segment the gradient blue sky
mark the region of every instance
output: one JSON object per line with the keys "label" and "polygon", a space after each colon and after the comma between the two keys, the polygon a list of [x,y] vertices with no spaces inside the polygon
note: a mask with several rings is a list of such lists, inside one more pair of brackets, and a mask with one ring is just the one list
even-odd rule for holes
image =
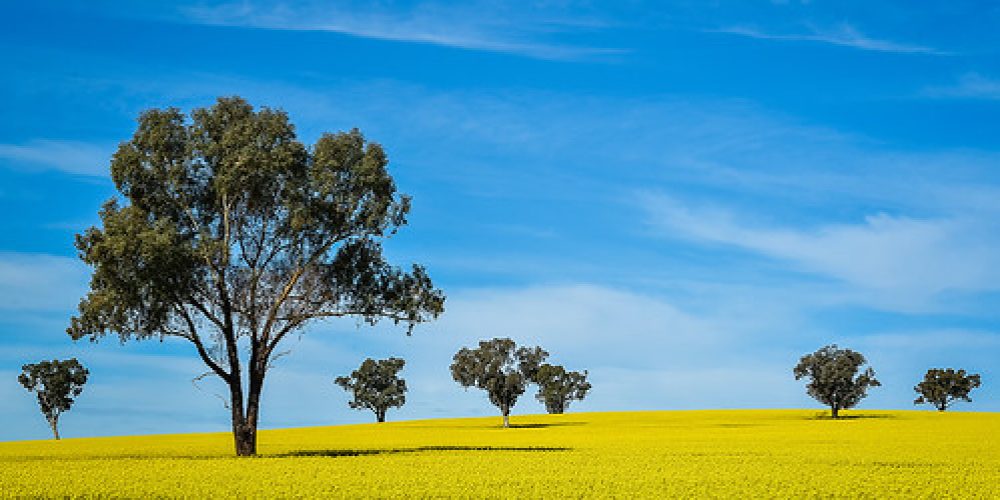
{"label": "gradient blue sky", "polygon": [[[289,112],[303,140],[355,126],[387,148],[400,189],[414,196],[411,224],[387,245],[395,262],[423,262],[449,297],[445,316],[408,337],[392,326],[359,327],[352,321],[315,324],[288,345],[265,387],[264,428],[370,421],[371,415],[347,409],[347,396],[331,382],[369,356],[404,356],[410,402],[389,419],[495,414],[482,393],[462,391],[450,378],[446,367],[457,348],[498,335],[547,347],[555,362],[590,371],[595,391],[573,411],[704,408],[817,407],[790,373],[799,356],[831,342],[865,352],[883,384],[861,405],[866,408],[912,408],[913,386],[928,367],[955,366],[983,373],[984,384],[964,410],[1000,411],[996,363],[1000,360],[1000,30],[1000,9],[994,2],[780,2],[316,2],[19,2],[3,5],[0,28],[0,440],[43,438],[49,433],[33,399],[14,380],[23,363],[74,355],[92,369],[92,381],[62,424],[65,436],[222,430],[229,426],[213,380],[191,381],[205,371],[191,348],[183,343],[72,343],[63,331],[88,281],[88,271],[75,257],[72,235],[95,223],[99,205],[115,193],[108,177],[109,155],[133,132],[137,113],[149,107],[210,105],[216,96],[235,95]],[[544,410],[526,393],[514,414]]]}

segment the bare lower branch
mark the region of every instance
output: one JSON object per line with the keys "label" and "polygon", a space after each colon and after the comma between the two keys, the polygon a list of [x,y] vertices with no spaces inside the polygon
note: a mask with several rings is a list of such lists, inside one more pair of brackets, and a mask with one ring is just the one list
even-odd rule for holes
{"label": "bare lower branch", "polygon": [[[192,385],[200,391],[204,392],[202,388],[197,384],[198,381],[213,373],[211,372],[206,372],[192,379]],[[214,392],[210,393],[222,401],[223,405],[226,409],[231,409],[228,401],[221,395],[217,393]]]}
{"label": "bare lower branch", "polygon": [[188,312],[183,306],[179,306],[178,309],[188,328],[188,332],[179,336],[188,340],[194,344],[197,350],[199,355],[209,368],[225,381],[230,384],[232,377],[231,373],[227,372],[211,357],[198,334],[196,325]]}
{"label": "bare lower branch", "polygon": [[398,322],[413,322],[413,319],[407,316],[387,311],[381,311],[373,313],[368,311],[318,311],[318,312],[284,316],[276,318],[280,321],[286,322],[284,326],[265,347],[264,355],[264,359],[268,359],[274,350],[287,334],[299,327],[309,320],[313,319],[354,316],[374,316],[392,320]]}

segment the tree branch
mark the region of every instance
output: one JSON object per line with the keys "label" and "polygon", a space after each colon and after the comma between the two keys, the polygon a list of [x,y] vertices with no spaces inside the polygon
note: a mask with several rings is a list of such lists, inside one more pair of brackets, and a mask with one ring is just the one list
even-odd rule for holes
{"label": "tree branch", "polygon": [[261,332],[262,342],[264,345],[264,359],[267,359],[274,347],[287,330],[285,329],[275,337],[275,341],[269,344],[271,330],[278,319],[277,315],[280,308],[288,298],[300,279],[306,272],[308,268],[314,264],[316,260],[327,252],[336,243],[342,239],[339,234],[322,245],[309,256],[309,258],[298,267],[287,282],[281,293],[270,309]]}
{"label": "tree branch", "polygon": [[302,314],[298,315],[280,317],[276,320],[288,322],[286,324],[270,342],[266,346],[264,353],[265,360],[286,335],[309,320],[313,319],[354,316],[376,316],[399,322],[408,322],[413,321],[409,317],[389,312],[383,311],[373,314],[369,312],[359,311],[321,311],[319,312]]}
{"label": "tree branch", "polygon": [[229,384],[232,377],[231,373],[226,372],[209,354],[206,349],[197,332],[197,328],[193,320],[183,306],[178,306],[181,315],[188,327],[189,333],[185,334],[178,333],[177,336],[184,338],[192,342],[195,346],[200,356],[207,366],[221,378]]}
{"label": "tree branch", "polygon": [[193,297],[184,302],[190,305],[196,309],[204,316],[208,319],[220,329],[220,331],[225,327],[222,321],[210,311],[201,303],[196,300]]}

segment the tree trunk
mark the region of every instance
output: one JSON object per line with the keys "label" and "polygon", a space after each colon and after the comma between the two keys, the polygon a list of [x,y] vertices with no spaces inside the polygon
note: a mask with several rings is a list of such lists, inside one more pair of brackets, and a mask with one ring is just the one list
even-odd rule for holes
{"label": "tree trunk", "polygon": [[255,384],[251,384],[251,390],[247,400],[247,411],[244,415],[243,395],[240,382],[238,378],[234,383],[230,383],[230,401],[232,420],[232,430],[234,439],[235,449],[237,456],[252,456],[256,454],[257,411],[256,407],[259,400],[259,387],[257,395],[253,394]]}
{"label": "tree trunk", "polygon": [[550,413],[555,414],[563,414],[565,410],[566,405],[566,401],[555,401],[551,409]]}
{"label": "tree trunk", "polygon": [[61,439],[58,431],[58,419],[56,418],[50,418],[49,421],[50,427],[54,436],[55,441],[56,440],[60,440]]}
{"label": "tree trunk", "polygon": [[376,411],[377,423],[381,423],[385,422],[385,417],[386,411],[385,409],[381,409]]}
{"label": "tree trunk", "polygon": [[252,456],[257,454],[257,432],[259,417],[260,399],[263,382],[263,371],[259,370],[251,370],[246,407],[246,415],[242,423],[240,433],[236,436],[237,446],[237,454],[240,456]]}
{"label": "tree trunk", "polygon": [[509,415],[510,411],[509,407],[505,406],[501,407],[502,412],[503,422],[503,427],[505,428],[509,428]]}
{"label": "tree trunk", "polygon": [[240,421],[233,421],[233,429],[236,451],[237,456],[251,456],[256,455],[256,425],[251,423],[247,419],[241,418]]}
{"label": "tree trunk", "polygon": [[832,414],[832,418],[835,419],[839,418],[839,408],[836,404],[831,406]]}

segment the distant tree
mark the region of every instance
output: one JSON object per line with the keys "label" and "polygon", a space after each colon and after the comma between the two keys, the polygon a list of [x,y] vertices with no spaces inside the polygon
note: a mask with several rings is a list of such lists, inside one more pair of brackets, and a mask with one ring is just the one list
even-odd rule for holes
{"label": "distant tree", "polygon": [[59,360],[44,361],[34,364],[27,364],[22,366],[22,373],[18,377],[18,382],[30,392],[35,392],[42,413],[47,420],[53,433],[55,439],[59,441],[58,422],[60,417],[63,412],[70,410],[75,398],[81,394],[90,372],[74,358],[65,361]]}
{"label": "distant tree", "polygon": [[979,374],[967,374],[964,369],[955,370],[949,367],[948,369],[929,369],[926,373],[923,381],[916,385],[913,389],[919,394],[913,404],[932,404],[940,411],[944,411],[955,402],[960,400],[968,402],[973,400],[968,396],[972,390],[981,386],[981,378]]}
{"label": "distant tree", "polygon": [[533,381],[540,364],[549,354],[539,347],[519,347],[510,338],[497,338],[479,342],[479,347],[474,349],[463,348],[455,354],[450,368],[454,380],[464,387],[476,387],[487,392],[490,402],[499,408],[502,415],[504,428],[509,427],[509,415],[519,396],[524,393],[528,384]]}
{"label": "distant tree", "polygon": [[256,109],[240,97],[221,98],[210,108],[194,109],[188,116],[174,108],[147,110],[140,115],[134,136],[120,144],[111,161],[111,179],[120,195],[106,202],[99,213],[101,223],[77,236],[76,246],[83,261],[94,268],[89,289],[67,331],[72,338],[96,340],[111,334],[125,340],[177,338],[189,342],[209,371],[226,385],[236,455],[255,455],[261,396],[267,374],[284,340],[323,318],[354,317],[373,324],[383,319],[412,326],[436,318],[443,310],[444,296],[420,265],[400,269],[386,261],[381,243],[406,224],[411,198],[399,193],[387,169],[388,157],[380,145],[369,141],[357,130],[321,135],[311,147],[301,143],[286,113],[271,108]]}
{"label": "distant tree", "polygon": [[335,378],[335,383],[344,389],[353,394],[353,400],[348,403],[351,408],[358,409],[368,409],[374,412],[378,423],[385,422],[387,408],[404,406],[406,400],[405,395],[407,389],[406,382],[397,376],[406,363],[403,359],[393,357],[381,360],[366,359],[357,370],[353,371],[350,376],[343,376]]}
{"label": "distant tree", "polygon": [[840,410],[855,407],[867,394],[867,388],[882,385],[875,378],[874,370],[870,367],[859,373],[860,368],[868,362],[863,355],[850,349],[840,349],[835,345],[830,345],[802,357],[794,370],[796,381],[806,376],[810,380],[807,386],[807,393],[820,402],[830,406],[833,418],[838,418]]}
{"label": "distant tree", "polygon": [[548,413],[553,414],[560,414],[565,412],[572,400],[583,400],[592,386],[587,380],[588,371],[582,372],[568,371],[562,366],[545,363],[540,366],[535,375],[534,380],[539,387],[536,399],[544,404]]}

